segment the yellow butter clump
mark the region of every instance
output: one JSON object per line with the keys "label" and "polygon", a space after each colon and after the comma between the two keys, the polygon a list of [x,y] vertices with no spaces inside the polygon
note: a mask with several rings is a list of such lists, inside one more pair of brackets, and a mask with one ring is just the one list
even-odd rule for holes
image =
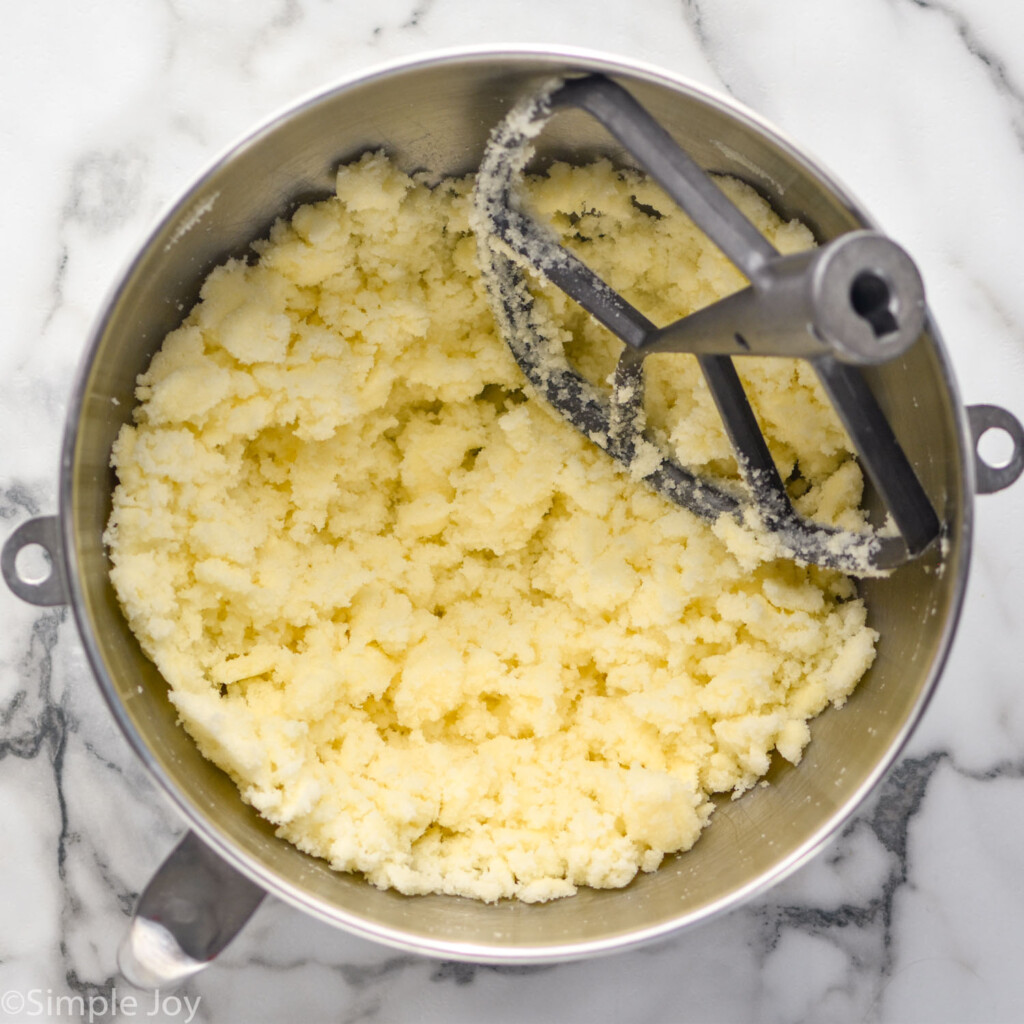
{"label": "yellow butter clump", "polygon": [[[712,810],[711,794],[748,789],[767,769],[773,751],[796,763],[810,737],[806,720],[846,698],[873,658],[875,637],[848,578],[774,559],[741,531],[709,525],[647,490],[540,402],[532,399],[487,307],[469,227],[469,178],[432,187],[371,154],[338,173],[337,196],[302,208],[257,245],[258,262],[231,261],[209,275],[199,302],[139,379],[135,424],[122,429],[112,456],[119,480],[108,532],[113,582],[132,628],[170,685],[170,698],[204,754],[233,776],[243,796],[299,848],[400,891],[539,901],[573,893],[578,885],[618,886],[696,841]],[[600,162],[584,169],[559,165],[528,186],[532,204],[609,282],[660,323],[744,285],[738,273],[652,185]],[[790,361],[746,360],[743,377],[785,477],[800,467],[802,511],[837,522],[856,521],[861,481],[847,439],[807,368]],[[708,472],[733,473],[732,453],[692,358],[653,357],[647,415],[687,463]],[[617,345],[559,292],[544,288],[538,299],[565,328],[569,355],[594,379],[606,378]],[[728,181],[722,185],[782,251],[811,244],[802,225],[781,223],[749,189]]]}

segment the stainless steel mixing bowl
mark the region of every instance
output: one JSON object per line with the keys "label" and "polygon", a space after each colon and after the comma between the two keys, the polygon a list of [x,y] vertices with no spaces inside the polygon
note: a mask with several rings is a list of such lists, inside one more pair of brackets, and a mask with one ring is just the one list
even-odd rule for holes
{"label": "stainless steel mixing bowl", "polygon": [[[881,635],[876,662],[844,709],[824,713],[812,726],[813,739],[799,768],[777,763],[764,786],[735,801],[723,800],[698,845],[621,890],[590,891],[542,905],[507,902],[492,906],[453,896],[406,897],[334,871],[285,842],[242,800],[229,778],[202,757],[176,720],[163,681],[126,626],[110,584],[102,539],[114,483],[109,464],[112,441],[132,412],[135,379],[195,299],[205,274],[228,256],[241,256],[278,216],[331,191],[336,166],[370,149],[385,148],[404,169],[426,169],[437,176],[474,170],[489,131],[515,99],[553,74],[600,70],[626,85],[703,167],[749,181],[786,217],[801,217],[821,240],[873,223],[846,191],[798,148],[748,111],[661,71],[584,53],[502,49],[440,54],[376,70],[308,99],[247,137],[214,164],[171,209],[126,271],[95,326],[70,405],[60,471],[60,515],[24,524],[4,548],[4,575],[13,590],[34,603],[70,603],[98,682],[125,736],[193,829],[142,897],[121,964],[135,979],[156,984],[199,967],[230,938],[266,891],[332,924],[378,941],[436,956],[475,961],[532,962],[575,958],[635,945],[701,922],[762,891],[800,865],[846,821],[892,763],[925,708],[954,634],[968,570],[974,494],[1003,488],[1020,474],[1024,446],[1018,422],[998,408],[962,409],[946,355],[933,325],[902,358],[870,372],[870,381],[946,527],[942,554],[935,550],[886,579],[864,582],[871,622]],[[623,157],[593,121],[567,112],[541,138],[539,158]],[[1013,459],[999,469],[980,462],[976,439],[991,425],[1007,430],[1014,439]],[[48,550],[55,570],[37,584],[19,575],[16,557],[31,542]]]}

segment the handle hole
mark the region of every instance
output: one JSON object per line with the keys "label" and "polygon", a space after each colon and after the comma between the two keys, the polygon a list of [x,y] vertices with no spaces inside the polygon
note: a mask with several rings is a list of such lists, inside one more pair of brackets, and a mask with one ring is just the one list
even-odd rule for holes
{"label": "handle hole", "polygon": [[982,432],[978,438],[976,444],[977,455],[985,464],[994,469],[1002,469],[1010,465],[1016,455],[1016,443],[1010,433],[1002,427],[992,426]]}
{"label": "handle hole", "polygon": [[49,553],[43,545],[38,543],[29,543],[19,550],[15,559],[15,571],[22,582],[35,586],[42,584],[50,578],[53,572],[53,563]]}

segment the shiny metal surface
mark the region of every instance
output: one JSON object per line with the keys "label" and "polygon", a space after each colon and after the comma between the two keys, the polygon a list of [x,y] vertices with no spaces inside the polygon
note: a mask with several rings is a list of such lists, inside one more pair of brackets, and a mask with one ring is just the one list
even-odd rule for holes
{"label": "shiny metal surface", "polygon": [[[974,449],[976,477],[976,494],[987,494],[999,491],[1016,481],[1024,470],[1024,426],[1008,411],[998,406],[983,404],[968,407],[967,411]],[[1006,434],[1010,444],[1009,452],[1004,461],[996,465],[986,462],[980,450],[982,439],[991,431]]]}
{"label": "shiny metal surface", "polygon": [[163,863],[138,900],[131,924],[118,952],[118,965],[123,975],[137,987],[157,989],[170,987],[205,968],[238,933],[264,898],[264,890],[236,871],[192,833],[187,833]]}
{"label": "shiny metal surface", "polygon": [[[405,897],[338,873],[275,837],[273,828],[242,802],[229,778],[202,758],[176,720],[162,680],[128,631],[109,583],[102,539],[114,481],[109,466],[111,443],[132,409],[134,381],[167,333],[196,299],[203,276],[227,256],[245,254],[248,244],[301,202],[329,193],[337,165],[369,149],[386,148],[405,169],[425,168],[437,176],[473,170],[490,129],[518,96],[555,73],[598,70],[624,83],[706,169],[742,177],[769,198],[783,216],[800,216],[822,240],[873,224],[837,182],[751,114],[658,71],[571,52],[504,50],[441,55],[373,73],[309,100],[256,132],[214,165],[162,221],[113,292],[91,340],[70,409],[61,470],[61,522],[64,568],[72,606],[95,674],[126,737],[202,840],[248,878],[297,907],[368,938],[433,955],[466,960],[521,962],[567,959],[620,949],[702,921],[758,893],[796,868],[842,825],[892,762],[918,719],[942,668],[962,601],[970,550],[975,464],[964,413],[935,327],[899,359],[868,371],[874,390],[947,528],[944,572],[935,572],[937,550],[864,587],[872,624],[881,634],[876,663],[843,711],[822,714],[800,767],[774,764],[766,786],[719,805],[712,824],[690,853],[667,858],[662,867],[620,891],[589,891],[541,906],[508,902],[491,906],[455,897]],[[621,154],[591,121],[568,112],[542,141],[537,159]]]}
{"label": "shiny metal surface", "polygon": [[[46,607],[68,604],[69,593],[65,575],[61,541],[61,526],[58,516],[43,516],[23,522],[6,541],[0,556],[0,570],[7,585],[15,595],[30,603]],[[34,547],[41,549],[45,554],[47,565],[45,571],[39,573],[38,578],[30,578],[18,568],[19,555]]]}

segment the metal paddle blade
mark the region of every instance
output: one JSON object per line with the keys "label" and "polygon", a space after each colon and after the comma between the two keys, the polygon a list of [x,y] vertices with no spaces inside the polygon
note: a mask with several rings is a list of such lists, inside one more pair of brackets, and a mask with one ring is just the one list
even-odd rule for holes
{"label": "metal paddle blade", "polygon": [[[486,289],[508,345],[531,385],[570,423],[666,498],[711,521],[726,513],[770,539],[779,555],[860,575],[881,574],[923,553],[941,533],[941,524],[915,472],[858,366],[880,363],[903,353],[921,335],[925,320],[924,286],[911,258],[889,238],[872,231],[851,232],[808,252],[782,256],[632,95],[604,75],[554,81],[515,106],[493,132],[477,176],[472,215]],[[660,329],[520,209],[516,191],[536,137],[556,112],[574,106],[594,116],[746,276],[750,287]],[[807,519],[793,507],[731,359],[750,354],[809,359],[896,528],[883,533],[846,531]],[[733,448],[744,486],[695,474],[660,447],[645,427],[643,364],[647,354],[690,353],[697,358]],[[530,268],[559,287],[625,343],[610,393],[593,385],[566,362],[555,329],[538,314],[522,268]]]}

